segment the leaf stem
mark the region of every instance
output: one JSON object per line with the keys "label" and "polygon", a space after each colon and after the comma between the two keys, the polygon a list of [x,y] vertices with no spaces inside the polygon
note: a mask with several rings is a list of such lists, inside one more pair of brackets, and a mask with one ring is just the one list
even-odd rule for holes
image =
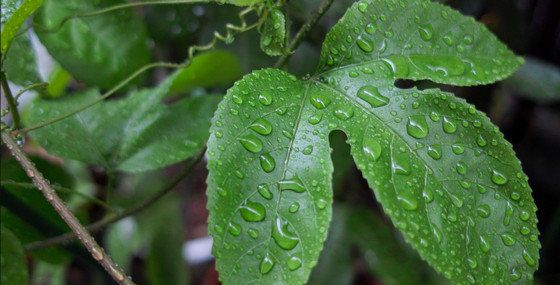
{"label": "leaf stem", "polygon": [[7,131],[2,131],[1,134],[2,141],[6,144],[11,153],[25,170],[36,186],[43,194],[48,201],[72,230],[79,238],[82,243],[87,249],[95,260],[99,262],[112,277],[120,284],[124,284],[129,285],[134,283],[104,251],[97,243],[86,229],[80,223],[63,201],[55,192],[48,182],[24,153],[12,137]]}
{"label": "leaf stem", "polygon": [[35,83],[27,86],[21,90],[14,96],[14,99],[17,103],[17,101],[22,94],[29,90],[41,87],[45,88],[50,84],[46,82],[41,82],[39,83]]}
{"label": "leaf stem", "polygon": [[17,134],[24,133],[41,128],[45,126],[64,119],[82,111],[102,101],[115,93],[135,78],[144,72],[150,69],[158,67],[177,68],[184,68],[190,64],[190,60],[183,64],[163,62],[150,63],[142,67],[136,71],[124,80],[105,93],[97,99],[89,103],[74,110],[30,127],[15,131],[11,134]]}
{"label": "leaf stem", "polygon": [[1,72],[1,82],[2,88],[4,92],[4,95],[8,104],[8,109],[10,112],[13,120],[12,129],[18,129],[20,124],[20,117],[19,112],[17,108],[17,102],[14,98],[8,84],[5,74],[5,72]]}
{"label": "leaf stem", "polygon": [[[172,190],[179,182],[183,180],[185,176],[189,174],[192,169],[202,158],[207,147],[203,147],[199,152],[188,161],[182,171],[171,181],[160,190],[150,197],[133,208],[128,209],[120,214],[109,218],[104,219],[86,226],[85,228],[92,233],[100,230],[109,225],[125,218],[133,215],[152,205],[153,204]],[[28,251],[36,249],[61,244],[70,241],[78,236],[75,233],[71,232],[42,241],[26,244],[24,248]]]}
{"label": "leaf stem", "polygon": [[[305,37],[318,21],[326,12],[330,7],[334,0],[323,0],[319,7],[313,13],[301,27],[294,38],[290,43],[286,50],[293,52],[300,44]],[[273,68],[280,68],[284,66],[289,58],[290,54],[288,54],[280,57],[275,64]]]}

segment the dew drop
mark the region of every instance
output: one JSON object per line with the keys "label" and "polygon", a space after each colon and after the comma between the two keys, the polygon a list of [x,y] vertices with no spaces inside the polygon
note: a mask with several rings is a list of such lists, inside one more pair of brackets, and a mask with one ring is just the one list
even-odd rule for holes
{"label": "dew drop", "polygon": [[456,195],[449,193],[449,197],[451,198],[452,202],[455,206],[459,208],[462,207],[463,203],[463,200],[456,196]]}
{"label": "dew drop", "polygon": [[491,209],[490,209],[489,205],[484,204],[484,205],[479,206],[477,209],[477,213],[480,217],[484,218],[488,218],[489,217],[491,213]]}
{"label": "dew drop", "polygon": [[363,38],[360,36],[359,36],[356,42],[359,48],[363,51],[368,53],[373,51],[373,42],[370,41],[370,40]]}
{"label": "dew drop", "polygon": [[427,41],[431,40],[433,36],[433,29],[431,25],[429,24],[419,28],[419,32],[422,39],[422,40]]}
{"label": "dew drop", "polygon": [[480,240],[480,247],[482,251],[486,253],[487,252],[490,250],[490,244],[488,242],[483,236],[479,236]]}
{"label": "dew drop", "polygon": [[243,147],[247,150],[254,153],[262,150],[263,144],[262,142],[259,138],[252,134],[241,137],[238,138],[238,139]]}
{"label": "dew drop", "polygon": [[516,239],[511,235],[507,233],[505,233],[501,235],[502,242],[507,246],[512,246],[516,243]]}
{"label": "dew drop", "polygon": [[415,138],[419,139],[423,138],[427,136],[429,131],[425,116],[421,115],[410,116],[409,118],[407,126],[407,133],[411,136]]}
{"label": "dew drop", "polygon": [[453,44],[454,38],[453,40],[453,36],[450,31],[449,33],[448,31],[448,33],[444,35],[443,39],[444,43],[448,45],[449,46],[451,46]]}
{"label": "dew drop", "polygon": [[302,263],[301,259],[300,258],[296,256],[292,256],[288,261],[288,268],[292,271],[293,271],[301,267]]}
{"label": "dew drop", "polygon": [[369,34],[374,34],[377,28],[377,24],[375,23],[370,23],[366,25],[365,31]]}
{"label": "dew drop", "polygon": [[529,266],[533,266],[537,264],[536,263],[532,256],[531,256],[525,249],[522,254],[523,257]]}
{"label": "dew drop", "polygon": [[255,120],[250,126],[251,129],[261,135],[269,135],[272,131],[272,126],[270,122],[263,118],[258,118],[260,119]]}
{"label": "dew drop", "polygon": [[295,213],[299,210],[300,206],[301,205],[297,202],[294,202],[291,206],[290,204],[289,211],[291,213]]}
{"label": "dew drop", "polygon": [[312,154],[313,152],[313,147],[314,146],[310,145],[306,147],[302,150],[302,152],[303,154],[308,155]]}
{"label": "dew drop", "polygon": [[324,209],[326,207],[327,203],[327,201],[323,199],[318,199],[316,202],[317,207],[320,209]]}
{"label": "dew drop", "polygon": [[430,203],[428,202],[432,202],[434,198],[434,194],[432,190],[430,188],[426,187],[423,191],[423,195],[425,202]]}
{"label": "dew drop", "polygon": [[259,95],[259,99],[258,99],[261,104],[265,106],[269,106],[272,102],[273,101],[272,96],[268,91],[262,91]]}
{"label": "dew drop", "polygon": [[310,123],[314,125],[319,124],[317,123],[321,122],[322,118],[322,114],[316,114],[312,116],[308,119],[309,123]]}
{"label": "dew drop", "polygon": [[249,236],[250,236],[254,239],[258,238],[259,234],[259,231],[253,228],[249,228],[248,232]]}
{"label": "dew drop", "polygon": [[286,190],[290,190],[299,193],[305,192],[307,190],[304,185],[304,184],[297,175],[289,179],[283,180],[278,182],[279,184],[279,189],[282,191]]}
{"label": "dew drop", "polygon": [[257,222],[262,221],[264,220],[266,216],[266,212],[265,207],[261,204],[256,202],[246,201],[245,205],[241,206],[240,209],[241,216],[247,221],[250,222]]}
{"label": "dew drop", "polygon": [[466,165],[462,162],[458,162],[456,165],[456,169],[457,173],[464,175],[466,173],[467,169]]}
{"label": "dew drop", "polygon": [[455,120],[451,118],[445,117],[443,117],[442,126],[443,124],[443,130],[447,133],[455,133],[457,129],[457,124]]}
{"label": "dew drop", "polygon": [[431,145],[427,147],[427,152],[430,157],[435,160],[439,160],[442,156],[442,149],[440,145]]}
{"label": "dew drop", "polygon": [[285,250],[290,250],[294,248],[299,242],[299,237],[288,229],[289,224],[281,219],[282,218],[278,217],[276,219],[275,225],[273,228],[272,236],[275,241],[279,247]]}
{"label": "dew drop", "polygon": [[261,167],[264,171],[268,173],[272,172],[275,168],[276,164],[274,159],[269,153],[265,153],[267,154],[264,154],[259,157],[260,161]]}
{"label": "dew drop", "polygon": [[462,144],[460,143],[456,143],[458,144],[453,144],[451,147],[453,152],[458,155],[461,154],[463,154],[465,150],[465,146]]}
{"label": "dew drop", "polygon": [[410,173],[410,168],[407,160],[404,159],[400,157],[396,156],[391,159],[392,167],[393,172],[397,174],[404,175],[409,175]]}
{"label": "dew drop", "polygon": [[483,136],[482,135],[482,134],[478,136],[476,140],[477,144],[481,147],[483,147],[487,145],[487,143]]}
{"label": "dew drop", "polygon": [[439,244],[442,240],[442,233],[441,231],[435,224],[431,223],[431,227],[432,231],[433,234],[436,239],[436,240]]}
{"label": "dew drop", "polygon": [[269,273],[272,269],[274,267],[275,263],[270,257],[268,253],[263,259],[260,264],[259,271],[260,269],[261,274],[265,274]]}
{"label": "dew drop", "polygon": [[530,215],[527,211],[521,211],[520,215],[520,219],[524,221],[527,221],[529,219]]}
{"label": "dew drop", "polygon": [[382,152],[382,148],[378,141],[372,138],[368,137],[363,139],[363,150],[367,158],[372,161],[376,161],[379,159]]}
{"label": "dew drop", "polygon": [[430,119],[435,122],[439,121],[440,117],[439,114],[434,111],[432,111],[429,116],[430,116]]}
{"label": "dew drop", "polygon": [[316,108],[319,109],[323,109],[327,107],[330,103],[331,102],[330,99],[322,95],[318,94],[312,94],[310,97],[311,104]]}
{"label": "dew drop", "polygon": [[409,60],[408,59],[401,55],[394,55],[383,58],[382,59],[383,63],[388,67],[396,78],[405,78],[408,76],[409,72],[408,64]]}
{"label": "dew drop", "polygon": [[506,176],[498,171],[496,170],[492,170],[492,174],[491,178],[492,182],[498,185],[502,185],[507,183],[508,180]]}
{"label": "dew drop", "polygon": [[239,236],[241,233],[241,229],[240,225],[239,225],[234,222],[229,222],[229,225],[228,230],[231,234],[235,236]]}
{"label": "dew drop", "polygon": [[346,120],[350,119],[354,114],[354,112],[352,108],[348,106],[342,106],[335,108],[334,113],[335,116],[341,120],[345,121]]}
{"label": "dew drop", "polygon": [[224,188],[220,187],[217,187],[216,189],[219,195],[223,197],[226,197],[227,196],[227,192]]}
{"label": "dew drop", "polygon": [[504,222],[503,222],[505,226],[508,226],[510,223],[511,216],[514,210],[512,204],[509,202],[507,202],[506,205],[504,217]]}
{"label": "dew drop", "polygon": [[360,88],[357,93],[357,97],[365,101],[373,107],[375,108],[387,105],[390,99],[382,95],[381,94],[376,87],[369,85],[367,85]]}
{"label": "dew drop", "polygon": [[257,186],[257,189],[260,195],[264,198],[268,200],[272,199],[273,195],[269,188],[266,184],[259,184],[261,185]]}
{"label": "dew drop", "polygon": [[368,5],[369,4],[365,2],[361,2],[358,4],[358,8],[360,12],[366,12]]}
{"label": "dew drop", "polygon": [[410,195],[404,195],[403,193],[399,193],[397,196],[398,201],[402,204],[401,205],[404,209],[412,211],[417,209],[418,207],[418,203],[417,199],[413,196],[413,193],[410,193]]}

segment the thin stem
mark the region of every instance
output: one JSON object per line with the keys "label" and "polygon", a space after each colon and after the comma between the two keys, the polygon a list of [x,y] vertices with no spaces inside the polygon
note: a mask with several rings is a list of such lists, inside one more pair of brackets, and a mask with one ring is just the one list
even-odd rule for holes
{"label": "thin stem", "polygon": [[117,10],[141,6],[156,5],[179,4],[196,3],[209,2],[205,0],[161,0],[159,1],[148,1],[138,2],[126,3],[115,5],[97,10],[89,12],[80,13],[72,15],[66,17],[55,27],[50,29],[36,24],[31,25],[34,27],[48,33],[53,33],[57,32],[62,29],[65,23],[72,19],[96,16],[106,13],[112,12]]}
{"label": "thin stem", "polygon": [[[326,12],[330,7],[334,0],[323,0],[317,10],[313,12],[313,13],[301,27],[296,35],[287,48],[288,51],[293,52],[300,44],[308,33],[315,25],[318,21]],[[275,64],[273,68],[280,68],[284,66],[289,58],[290,54],[281,56]]]}
{"label": "thin stem", "polygon": [[[182,171],[171,181],[160,190],[146,200],[136,206],[125,211],[118,215],[95,222],[85,227],[90,232],[96,232],[109,225],[125,218],[133,215],[152,205],[153,204],[172,190],[185,176],[189,174],[193,167],[201,160],[206,149],[204,146],[199,152],[188,161]],[[24,246],[27,251],[50,246],[57,245],[70,241],[78,236],[76,234],[71,232],[49,239],[42,241],[30,243]]]}
{"label": "thin stem", "polygon": [[102,101],[115,93],[135,78],[144,72],[150,69],[158,67],[177,68],[183,68],[189,65],[190,61],[186,62],[188,63],[180,64],[164,62],[151,63],[144,66],[139,69],[97,99],[89,103],[74,110],[30,127],[19,130],[14,131],[13,134],[27,133],[27,132],[41,128],[45,126],[64,119],[82,111]]}
{"label": "thin stem", "polygon": [[[55,191],[73,194],[90,200],[98,204],[108,210],[115,213],[115,209],[114,209],[106,203],[101,200],[83,193],[67,188],[59,186],[54,185],[50,185]],[[0,181],[1,186],[13,186],[25,188],[30,189],[36,188],[36,186],[32,183],[21,182],[5,181]]]}
{"label": "thin stem", "polygon": [[46,88],[49,84],[50,83],[45,82],[41,82],[39,83],[35,83],[28,86],[19,91],[14,97],[14,99],[17,103],[17,101],[21,95],[25,93],[26,91],[37,88],[42,87]]}
{"label": "thin stem", "polygon": [[90,234],[80,223],[63,201],[55,192],[48,182],[24,153],[12,137],[7,131],[2,131],[1,134],[2,141],[5,143],[12,154],[25,170],[28,175],[36,186],[43,194],[48,201],[72,230],[79,238],[82,243],[87,249],[95,260],[99,262],[105,269],[118,283],[127,285],[134,284],[112,259],[111,259],[97,243]]}
{"label": "thin stem", "polygon": [[18,129],[20,124],[20,117],[19,112],[17,108],[17,102],[14,98],[9,87],[6,77],[4,72],[1,72],[1,83],[7,103],[8,103],[8,109],[10,112],[13,120],[12,129]]}

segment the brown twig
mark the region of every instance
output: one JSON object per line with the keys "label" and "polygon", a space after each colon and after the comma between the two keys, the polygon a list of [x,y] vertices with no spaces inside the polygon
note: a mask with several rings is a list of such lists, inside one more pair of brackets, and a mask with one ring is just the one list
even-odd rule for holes
{"label": "brown twig", "polygon": [[135,284],[132,280],[128,278],[121,268],[111,259],[97,243],[86,229],[80,223],[63,201],[55,192],[47,181],[25,154],[12,137],[7,131],[1,131],[1,138],[17,161],[19,162],[38,189],[42,192],[45,197],[80,240],[90,253],[95,260],[99,262],[112,277],[120,284],[128,285]]}
{"label": "brown twig", "polygon": [[[171,181],[151,197],[133,208],[127,210],[118,215],[93,223],[85,227],[89,232],[95,232],[100,230],[109,225],[125,218],[133,215],[150,206],[161,198],[175,187],[192,169],[201,159],[207,147],[204,147],[193,157],[189,160],[183,170]],[[71,232],[42,241],[35,242],[27,244],[24,247],[26,251],[32,250],[45,247],[62,244],[70,241],[77,237],[76,233]]]}
{"label": "brown twig", "polygon": [[[323,0],[317,10],[313,12],[313,13],[301,27],[296,35],[287,48],[288,51],[293,52],[299,45],[308,33],[315,25],[318,21],[326,12],[330,7],[334,0]],[[277,61],[274,66],[274,68],[279,68],[283,67],[289,58],[290,55],[282,55]]]}

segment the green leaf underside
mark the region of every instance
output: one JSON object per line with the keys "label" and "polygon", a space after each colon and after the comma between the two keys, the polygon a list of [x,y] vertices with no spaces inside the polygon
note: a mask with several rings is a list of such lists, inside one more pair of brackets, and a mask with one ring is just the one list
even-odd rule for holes
{"label": "green leaf underside", "polygon": [[25,33],[13,39],[10,48],[7,53],[4,63],[4,67],[7,79],[16,84],[21,86],[25,86],[34,83],[40,82],[41,80],[37,69],[37,65],[34,51],[32,47],[30,39],[27,33]]}
{"label": "green leaf underside", "polygon": [[28,271],[24,251],[21,243],[12,232],[3,226],[0,228],[1,234],[1,248],[0,252],[1,266],[1,284],[27,284],[28,280]]}
{"label": "green leaf underside", "polygon": [[560,68],[550,63],[544,62],[534,58],[528,58],[525,65],[524,65],[515,73],[510,77],[504,81],[505,85],[517,91],[528,98],[536,101],[547,102],[551,102],[560,100]]}
{"label": "green leaf underside", "polygon": [[261,48],[267,55],[274,56],[279,56],[284,54],[284,49],[286,34],[286,23],[284,14],[280,10],[274,9],[269,11],[270,12],[267,18],[264,23],[263,28],[261,32],[261,40],[260,42]]}
{"label": "green leaf underside", "polygon": [[[51,55],[75,78],[80,81],[103,88],[111,88],[142,66],[150,62],[150,51],[147,44],[148,40],[145,26],[132,10],[127,9],[90,17],[86,17],[71,19],[56,33],[46,32],[41,29],[36,29],[36,33]],[[50,29],[57,28],[60,22],[67,16],[88,11],[92,11],[119,1],[106,0],[98,2],[86,1],[50,0],[42,7],[34,18],[35,23]]]}
{"label": "green leaf underside", "polygon": [[37,8],[41,6],[44,0],[27,0],[23,1],[13,0],[2,1],[1,37],[2,41],[0,49],[2,54],[6,54],[11,42],[24,22]]}
{"label": "green leaf underside", "polygon": [[[303,284],[317,261],[331,216],[332,193],[331,186],[332,164],[329,158],[328,134],[335,129],[345,131],[355,161],[386,212],[405,237],[438,272],[458,284],[527,283],[538,264],[538,248],[535,207],[527,181],[509,143],[485,115],[463,100],[436,89],[424,90],[394,88],[395,79],[429,79],[435,82],[456,85],[473,85],[493,82],[511,74],[522,62],[481,25],[442,5],[421,1],[370,1],[355,3],[328,35],[322,51],[319,73],[304,82],[283,71],[267,69],[246,76],[229,90],[214,116],[208,147],[208,201],[210,232],[214,238],[214,251],[221,280],[227,284],[250,283],[269,284],[274,283]],[[431,31],[424,31],[429,23]]]}
{"label": "green leaf underside", "polygon": [[[108,169],[135,172],[151,170],[186,159],[196,153],[203,145],[208,135],[205,130],[209,127],[211,114],[221,97],[213,96],[186,98],[169,106],[163,104],[162,99],[167,94],[177,72],[155,88],[132,92],[127,98],[101,102],[88,109],[63,120],[31,132],[31,136],[38,141],[50,154],[99,165]],[[36,124],[72,110],[95,100],[100,96],[97,90],[91,90],[54,100],[38,99],[31,104],[28,114],[35,114],[26,120],[27,125]]]}

